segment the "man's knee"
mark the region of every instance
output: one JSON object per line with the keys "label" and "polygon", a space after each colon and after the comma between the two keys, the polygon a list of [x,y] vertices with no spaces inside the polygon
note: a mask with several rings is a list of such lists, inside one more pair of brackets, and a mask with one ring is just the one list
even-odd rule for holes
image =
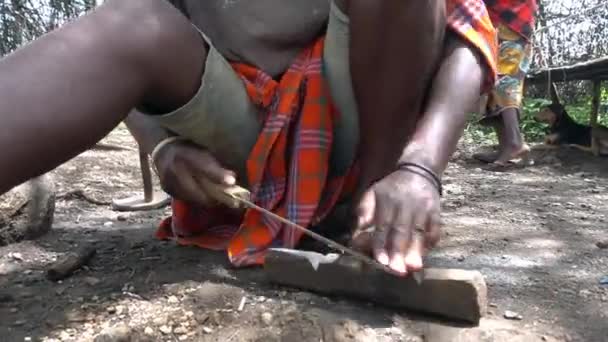
{"label": "man's knee", "polygon": [[183,35],[190,33],[194,30],[185,16],[166,0],[107,0],[99,9],[99,22],[104,21],[100,26],[108,29],[107,35],[111,33],[113,41],[119,41],[120,47],[128,46],[130,51],[140,55],[147,55],[154,54],[167,49],[167,46],[180,39],[184,39]]}

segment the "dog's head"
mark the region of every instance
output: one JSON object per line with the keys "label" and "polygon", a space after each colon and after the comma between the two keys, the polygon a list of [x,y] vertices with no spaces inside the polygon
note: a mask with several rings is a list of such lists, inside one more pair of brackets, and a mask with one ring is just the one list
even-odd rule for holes
{"label": "dog's head", "polygon": [[559,121],[560,118],[564,116],[565,112],[565,108],[561,104],[557,103],[551,103],[550,105],[546,106],[539,111],[535,116],[536,121],[545,123],[552,127],[555,123]]}

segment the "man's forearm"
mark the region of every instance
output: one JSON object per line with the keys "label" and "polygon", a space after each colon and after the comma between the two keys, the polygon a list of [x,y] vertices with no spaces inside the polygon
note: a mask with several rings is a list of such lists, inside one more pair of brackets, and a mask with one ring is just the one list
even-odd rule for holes
{"label": "man's forearm", "polygon": [[413,162],[425,165],[439,175],[445,170],[451,156],[454,152],[465,127],[467,113],[472,111],[479,97],[479,92],[485,76],[486,69],[473,49],[459,39],[452,36],[446,50],[444,59],[433,82],[429,98],[428,104],[413,136],[405,148],[400,159],[401,162]]}
{"label": "man's forearm", "polygon": [[138,143],[141,149],[143,149],[146,153],[150,154],[158,143],[164,139],[170,136],[168,132],[155,121],[149,117],[134,110],[133,110],[124,121],[130,132]]}

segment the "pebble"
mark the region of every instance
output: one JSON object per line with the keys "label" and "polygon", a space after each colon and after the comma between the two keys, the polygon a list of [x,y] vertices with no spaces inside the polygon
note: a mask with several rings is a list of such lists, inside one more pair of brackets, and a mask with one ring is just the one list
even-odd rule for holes
{"label": "pebble", "polygon": [[188,333],[188,330],[184,327],[181,326],[174,329],[173,332],[178,335],[183,335]]}
{"label": "pebble", "polygon": [[465,259],[464,255],[460,255],[457,257],[457,261],[462,262],[465,260]]}
{"label": "pebble", "polygon": [[204,333],[209,334],[213,333],[213,329],[212,329],[208,327],[204,326],[202,329]]}
{"label": "pebble", "polygon": [[153,319],[153,324],[157,326],[161,326],[166,324],[167,321],[165,317],[158,317]]}
{"label": "pebble", "polygon": [[172,304],[176,304],[180,302],[179,301],[177,297],[175,296],[171,296],[169,297],[168,298],[168,303]]}
{"label": "pebble", "polygon": [[597,247],[601,249],[608,249],[608,240],[604,240],[602,241],[598,241],[596,244]]}
{"label": "pebble", "polygon": [[14,260],[19,261],[23,261],[24,259],[22,254],[20,253],[12,252],[8,254],[8,257]]}
{"label": "pebble", "polygon": [[264,324],[268,326],[272,324],[273,318],[272,314],[267,312],[261,314],[261,319]]}
{"label": "pebble", "polygon": [[144,334],[148,335],[149,336],[155,335],[154,334],[154,330],[150,327],[146,327],[144,330]]}
{"label": "pebble", "polygon": [[123,215],[118,215],[116,219],[117,219],[117,221],[123,222],[127,220],[127,218]]}
{"label": "pebble", "polygon": [[122,323],[115,326],[104,329],[99,335],[95,337],[94,342],[127,342],[131,341],[132,333],[131,329],[125,324]]}
{"label": "pebble", "polygon": [[172,332],[172,328],[168,326],[164,325],[159,328],[160,332],[166,335],[171,334]]}
{"label": "pebble", "polygon": [[118,305],[117,307],[116,305],[116,314],[118,315],[122,315],[120,314],[126,313],[127,309],[126,307],[122,305]]}
{"label": "pebble", "polygon": [[519,313],[512,311],[508,310],[504,312],[504,317],[505,319],[514,320],[522,320],[523,318]]}
{"label": "pebble", "polygon": [[107,313],[112,314],[116,313],[116,308],[112,306],[111,306],[106,309]]}
{"label": "pebble", "polygon": [[101,282],[101,280],[97,278],[93,277],[85,277],[83,280],[84,282],[90,286],[95,286]]}
{"label": "pebble", "polygon": [[109,221],[107,222],[106,222],[102,225],[105,227],[109,227],[113,225],[113,222]]}

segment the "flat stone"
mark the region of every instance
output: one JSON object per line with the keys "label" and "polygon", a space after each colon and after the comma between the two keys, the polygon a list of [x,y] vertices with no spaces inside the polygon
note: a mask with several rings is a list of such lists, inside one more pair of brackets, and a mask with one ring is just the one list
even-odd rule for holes
{"label": "flat stone", "polygon": [[264,269],[268,279],[272,282],[282,285],[290,286],[327,295],[339,295],[350,296],[367,300],[383,305],[421,313],[434,315],[453,320],[477,324],[487,311],[487,286],[481,273],[477,271],[450,269],[426,268],[423,283],[419,284],[411,277],[399,277],[366,265],[359,261],[347,256],[323,255],[318,253],[279,249],[271,249],[266,257]]}

